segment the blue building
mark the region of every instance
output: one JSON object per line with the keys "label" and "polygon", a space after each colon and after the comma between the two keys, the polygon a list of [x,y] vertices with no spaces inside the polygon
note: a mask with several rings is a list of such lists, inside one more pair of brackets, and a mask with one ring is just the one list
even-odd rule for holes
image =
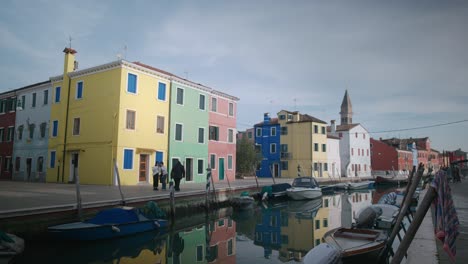
{"label": "blue building", "polygon": [[281,248],[281,244],[288,241],[282,241],[283,237],[281,235],[281,227],[288,226],[288,214],[283,215],[280,208],[264,208],[262,211],[262,218],[261,223],[256,224],[255,233],[254,244],[260,246],[264,247],[264,257],[268,259],[272,256],[272,250],[278,250]]}
{"label": "blue building", "polygon": [[265,113],[263,122],[259,123],[254,126],[255,136],[255,144],[261,147],[262,159],[260,166],[256,172],[257,177],[272,177],[272,175],[275,177],[281,177],[280,160],[280,156],[281,152],[280,147],[280,125],[277,118],[270,118],[269,113]]}

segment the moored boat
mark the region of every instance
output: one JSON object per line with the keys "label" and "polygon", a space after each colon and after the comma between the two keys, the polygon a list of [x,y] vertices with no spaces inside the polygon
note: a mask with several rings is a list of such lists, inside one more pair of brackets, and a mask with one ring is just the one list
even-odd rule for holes
{"label": "moored boat", "polygon": [[13,234],[7,233],[0,231],[0,258],[8,258],[21,253],[24,251],[24,240],[21,238]]}
{"label": "moored boat", "polygon": [[376,176],[375,183],[377,185],[386,185],[384,184],[393,185],[391,184],[396,185],[408,183],[408,177],[406,176],[388,176],[378,175],[380,176]]}
{"label": "moored boat", "polygon": [[287,194],[291,199],[296,200],[314,199],[318,198],[322,196],[322,192],[316,180],[312,177],[300,177],[294,179],[293,183],[291,188],[287,189]]}
{"label": "moored boat", "polygon": [[348,189],[352,190],[359,189],[368,189],[370,184],[374,183],[372,182],[374,181],[361,181],[359,182],[350,182],[348,188]]}
{"label": "moored boat", "polygon": [[242,210],[243,209],[247,209],[252,207],[254,203],[254,198],[250,196],[248,192],[244,192],[238,197],[232,197],[229,199],[230,203],[233,208]]}
{"label": "moored boat", "polygon": [[337,249],[326,243],[322,243],[310,250],[305,256],[303,260],[303,264],[335,264],[340,263],[340,257],[341,259],[340,253]]}
{"label": "moored boat", "polygon": [[287,193],[286,190],[292,186],[288,183],[277,183],[279,184],[274,184],[269,186],[265,186],[263,187],[261,192],[260,193],[261,200],[272,199],[287,197]]}
{"label": "moored boat", "polygon": [[137,208],[129,207],[120,207],[102,210],[96,216],[86,221],[69,223],[48,227],[48,231],[55,239],[64,240],[95,240],[116,238],[148,231],[161,229],[167,227],[167,220],[161,219],[153,218],[148,214],[143,214],[143,212]]}

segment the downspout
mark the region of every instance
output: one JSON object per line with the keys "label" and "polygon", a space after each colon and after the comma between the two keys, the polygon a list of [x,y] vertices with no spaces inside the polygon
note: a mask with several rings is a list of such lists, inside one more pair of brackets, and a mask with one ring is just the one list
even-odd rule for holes
{"label": "downspout", "polygon": [[[170,84],[170,86],[168,98],[169,106],[168,113],[168,117],[167,142],[167,166],[166,166],[168,173],[168,178],[169,178],[170,174],[169,166],[170,162],[170,143],[171,119],[171,113],[172,97],[173,79],[171,78],[169,78]],[[171,169],[173,165],[171,163]],[[167,180],[171,180],[169,179],[167,179]]]}
{"label": "downspout", "polygon": [[64,143],[62,161],[62,182],[64,182],[64,175],[66,155],[67,134],[68,126],[69,107],[71,87],[71,79],[69,76],[68,85],[67,106],[66,109],[65,128],[64,137]]}

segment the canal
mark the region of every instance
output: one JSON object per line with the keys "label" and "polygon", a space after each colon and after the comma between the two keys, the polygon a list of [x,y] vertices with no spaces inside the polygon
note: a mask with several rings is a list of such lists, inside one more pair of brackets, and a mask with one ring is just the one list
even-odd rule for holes
{"label": "canal", "polygon": [[177,216],[176,227],[162,233],[150,232],[115,240],[91,242],[59,242],[51,240],[45,235],[34,239],[26,240],[26,250],[13,263],[32,263],[36,262],[55,263],[214,263],[300,263],[307,252],[320,243],[323,236],[328,230],[342,226],[351,226],[360,210],[378,201],[384,194],[396,189],[374,189],[355,192],[344,192],[325,195],[320,199],[305,201],[283,201],[264,203],[256,203],[250,208],[243,210],[234,210],[230,207],[217,210],[208,214],[202,212],[188,216]]}

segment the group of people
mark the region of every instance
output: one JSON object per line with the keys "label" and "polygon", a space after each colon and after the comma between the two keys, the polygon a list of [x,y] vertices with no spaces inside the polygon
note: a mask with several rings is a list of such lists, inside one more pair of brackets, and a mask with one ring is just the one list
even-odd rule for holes
{"label": "group of people", "polygon": [[[164,162],[160,162],[156,161],[155,166],[154,165],[152,169],[153,177],[153,190],[158,190],[159,186],[159,182],[161,182],[162,187],[162,191],[166,189],[167,179],[168,174],[167,169],[164,165]],[[180,162],[179,160],[175,160],[175,161],[171,170],[171,179],[174,180],[174,187],[175,191],[180,191],[180,182],[182,178],[185,178],[185,171],[184,167]]]}

